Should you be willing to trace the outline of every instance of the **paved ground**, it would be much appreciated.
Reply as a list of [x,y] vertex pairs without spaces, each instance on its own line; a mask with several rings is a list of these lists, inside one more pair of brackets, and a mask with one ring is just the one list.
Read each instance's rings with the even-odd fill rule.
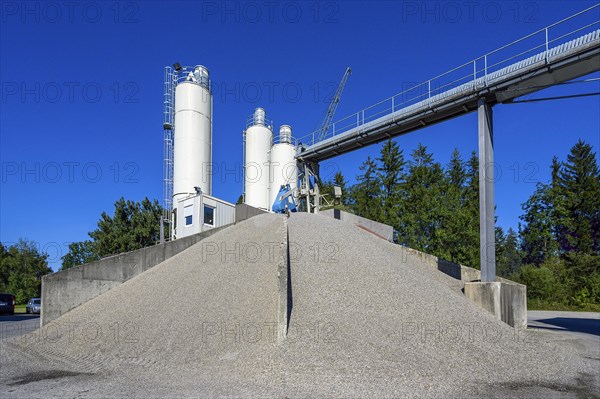
[[[561,343],[567,345],[572,345],[577,349],[583,351],[600,351],[600,313],[592,312],[539,311],[529,311],[528,312],[528,325],[531,338],[542,338],[550,342]],[[33,332],[39,328],[39,315],[17,314],[13,316],[0,315],[0,340],[5,340],[12,337],[21,336]]]
[[533,338],[540,339],[560,345],[572,348],[581,352],[583,356],[589,356],[600,360],[600,313],[594,312],[574,312],[552,311],[528,311],[528,327],[530,331],[529,336]]
[[[454,288],[450,279],[415,256],[352,225],[317,215],[295,214],[288,219],[277,215],[260,215],[218,233],[48,324],[36,333],[3,341],[0,347],[0,398],[195,397],[231,396],[240,397],[569,397],[592,397],[600,390],[599,359],[551,342],[549,331],[523,336],[470,301]],[[287,231],[290,251],[290,293],[291,315],[287,338],[280,344],[274,339],[279,297],[278,268]]]
[[21,314],[16,314],[11,316],[7,315],[0,315],[0,342],[12,337],[25,335],[36,330],[39,326],[39,315]]

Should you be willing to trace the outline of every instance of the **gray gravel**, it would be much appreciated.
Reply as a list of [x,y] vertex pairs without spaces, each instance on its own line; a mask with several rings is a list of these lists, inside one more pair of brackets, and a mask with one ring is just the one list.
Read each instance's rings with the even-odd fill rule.
[[[396,246],[355,227],[327,217],[299,213],[291,216],[261,215],[221,231],[133,279],[55,320],[36,334],[4,342],[0,348],[0,397],[135,397],[248,396],[293,397],[320,396],[366,397],[394,396],[411,397],[588,397],[599,391],[598,359],[580,357],[562,348],[514,331],[465,298],[451,279]],[[289,231],[292,308],[288,336],[282,344],[275,343],[278,293],[277,268],[286,227]]]

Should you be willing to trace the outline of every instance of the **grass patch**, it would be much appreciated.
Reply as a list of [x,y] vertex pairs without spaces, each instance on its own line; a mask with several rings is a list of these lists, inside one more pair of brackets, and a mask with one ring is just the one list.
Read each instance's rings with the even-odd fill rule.
[[15,305],[15,313],[26,313],[26,305],[24,304],[20,304],[22,305]]

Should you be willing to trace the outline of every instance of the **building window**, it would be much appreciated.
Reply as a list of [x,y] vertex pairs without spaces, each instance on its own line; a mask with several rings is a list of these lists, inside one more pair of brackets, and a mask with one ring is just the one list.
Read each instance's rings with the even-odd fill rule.
[[204,224],[212,226],[214,226],[214,208],[205,205],[204,208]]
[[185,217],[185,222],[186,226],[189,225],[191,225],[193,220],[193,216],[191,215]]

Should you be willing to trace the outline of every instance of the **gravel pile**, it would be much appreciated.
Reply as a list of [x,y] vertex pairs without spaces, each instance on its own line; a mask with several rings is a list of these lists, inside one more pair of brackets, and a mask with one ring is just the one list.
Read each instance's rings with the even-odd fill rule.
[[[588,386],[588,394],[600,385],[597,375],[598,360],[584,361],[555,346],[547,345],[530,333],[522,334],[501,322],[457,291],[452,279],[420,261],[419,257],[362,230],[323,216],[300,213],[294,215],[288,220],[290,241],[302,249],[320,244],[321,249],[317,257],[314,251],[304,254],[291,267],[293,302],[289,332],[284,358],[290,358],[286,370],[293,370],[292,395],[301,395],[308,386],[313,388],[309,393],[342,396],[352,392],[359,396],[375,392],[379,395],[400,396],[513,396],[538,397],[566,390],[580,393],[578,386]],[[305,333],[312,326],[319,326],[319,335]]]
[[[353,226],[324,216],[299,213],[287,218],[277,215],[261,215],[223,230],[157,266],[55,320],[39,332],[1,345],[0,397],[68,397],[307,396],[497,397],[592,396],[600,387],[597,373],[598,359],[585,359],[543,342],[535,335],[518,333],[469,301],[456,288],[456,282],[398,247]],[[283,343],[277,343],[278,275],[282,246],[288,231],[290,255],[290,315],[288,336]]]

